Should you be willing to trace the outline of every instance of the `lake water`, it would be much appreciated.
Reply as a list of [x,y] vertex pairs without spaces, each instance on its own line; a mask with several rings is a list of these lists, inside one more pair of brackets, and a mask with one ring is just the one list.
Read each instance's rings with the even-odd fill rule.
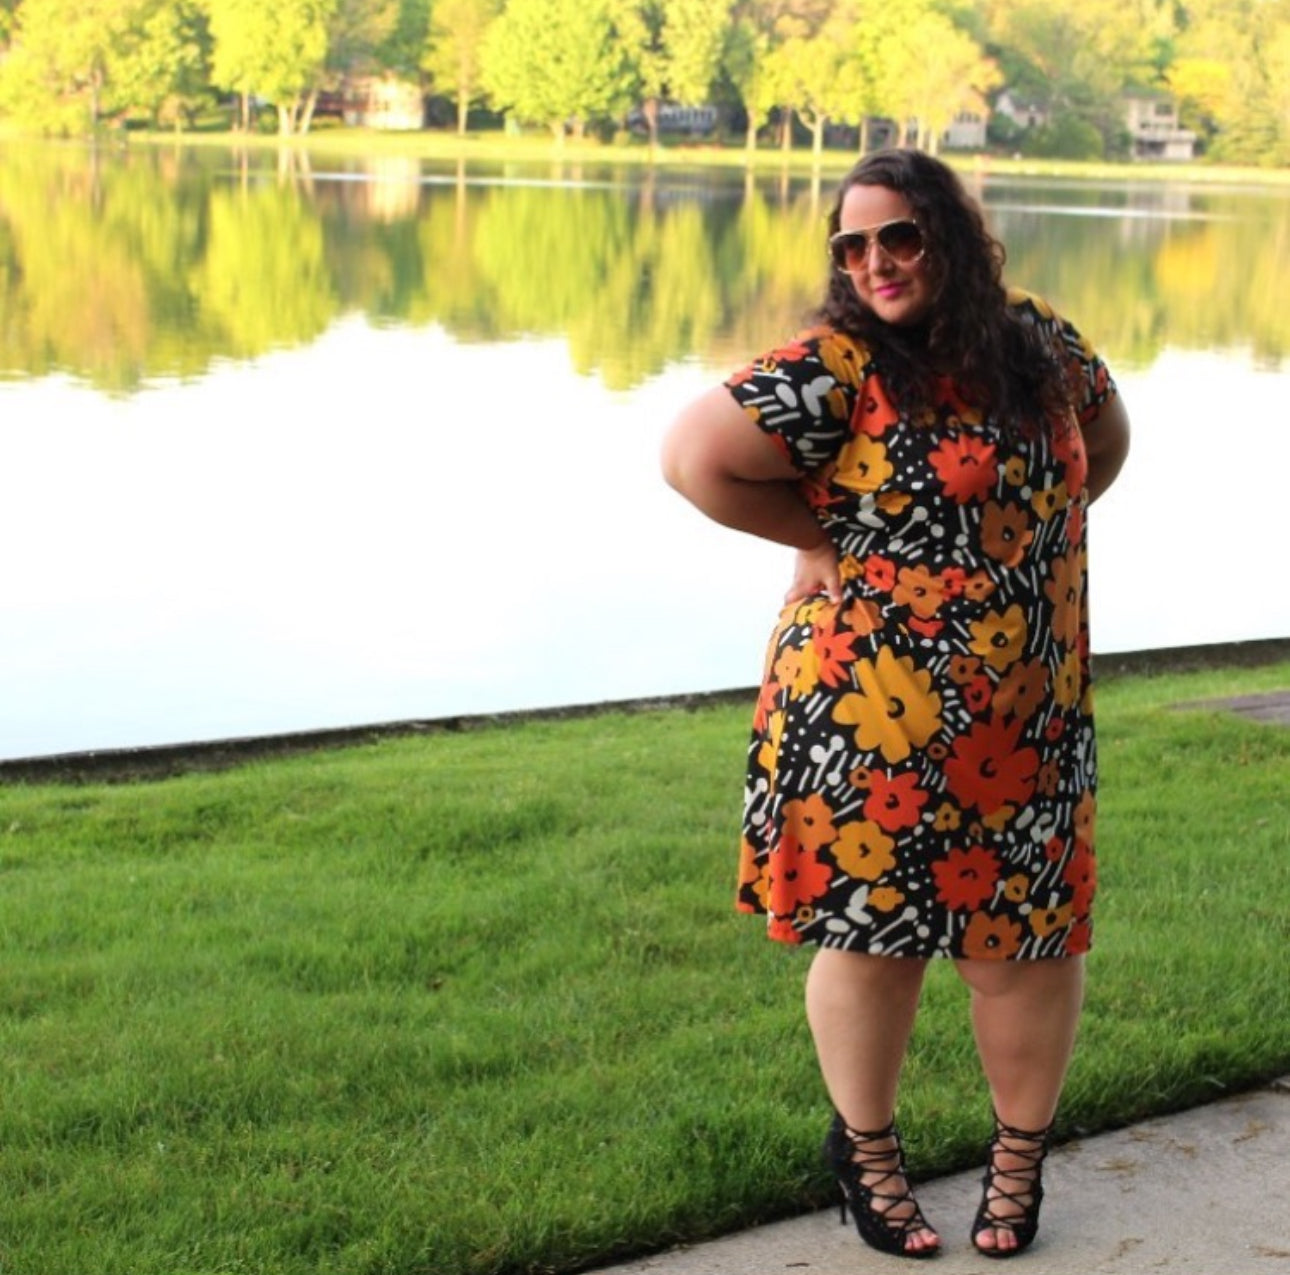
[[[0,643],[0,758],[158,744],[753,685],[789,567],[787,552],[709,525],[659,481],[657,443],[679,406],[754,352],[791,332],[822,281],[821,231],[831,183],[737,174],[353,165],[326,170],[233,155],[164,153],[97,158],[71,149],[0,154],[0,439],[7,583]],[[1047,295],[1092,338],[1111,364],[1136,425],[1132,461],[1091,517],[1094,650],[1102,653],[1290,635],[1290,604],[1276,559],[1290,462],[1289,375],[1290,191],[1147,184],[1102,187],[975,177],[973,181],[1010,253],[1009,279]]]

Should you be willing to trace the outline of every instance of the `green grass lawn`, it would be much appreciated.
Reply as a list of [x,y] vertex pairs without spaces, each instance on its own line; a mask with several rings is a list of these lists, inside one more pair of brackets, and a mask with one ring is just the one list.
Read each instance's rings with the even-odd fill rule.
[[[37,1275],[206,1275],[394,1275],[564,1271],[806,1209],[832,1198],[817,1155],[827,1113],[800,1007],[806,954],[766,942],[760,922],[730,908],[747,709],[718,707],[529,722],[346,749],[149,783],[0,787],[0,1034],[0,1270]],[[1290,887],[1289,730],[1212,711],[1173,711],[1176,702],[1290,685],[1290,663],[1248,670],[1106,680],[1098,699],[1102,746],[1101,887],[1087,1017],[1061,1118],[1064,1134],[1102,1129],[1252,1085],[1290,1068]],[[965,996],[950,968],[935,967],[913,1046],[901,1112],[916,1172],[926,1176],[976,1163],[990,1115],[968,1037]]]

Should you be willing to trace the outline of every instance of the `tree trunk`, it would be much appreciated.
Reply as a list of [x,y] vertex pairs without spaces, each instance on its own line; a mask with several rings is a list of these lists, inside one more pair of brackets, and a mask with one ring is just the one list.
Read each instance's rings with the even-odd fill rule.
[[470,98],[469,87],[466,83],[459,83],[457,94],[457,132],[459,136],[464,136],[467,131],[467,123]]
[[307,134],[310,129],[318,98],[318,88],[314,87],[308,93],[299,123],[298,131],[302,134]]
[[642,111],[648,131],[649,146],[651,150],[657,149],[659,142],[659,99],[655,97],[648,97],[642,104]]
[[745,148],[749,154],[755,153],[756,149],[757,135],[757,126],[750,111],[747,117]]
[[792,151],[792,117],[793,113],[791,108],[783,108],[781,115],[781,150],[785,153]]
[[871,134],[871,117],[866,114],[861,117],[859,129],[859,153],[861,157],[867,154],[870,148]]
[[810,125],[812,133],[812,144],[813,164],[818,167],[822,159],[824,133],[827,117],[819,114]]
[[251,111],[250,96],[250,92],[243,92],[240,96],[241,131],[248,134],[250,130]]

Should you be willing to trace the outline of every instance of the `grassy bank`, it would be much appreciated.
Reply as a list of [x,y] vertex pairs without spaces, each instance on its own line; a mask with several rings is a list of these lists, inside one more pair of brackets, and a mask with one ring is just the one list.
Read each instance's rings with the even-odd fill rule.
[[[704,142],[668,141],[654,148],[637,139],[612,142],[567,138],[557,142],[546,129],[511,135],[496,131],[479,131],[460,136],[454,132],[431,130],[397,132],[352,128],[322,121],[305,136],[284,139],[273,133],[243,133],[217,129],[184,133],[131,131],[128,144],[163,147],[213,147],[260,150],[294,150],[320,157],[378,157],[449,161],[464,160],[481,163],[614,164],[668,168],[717,167],[841,175],[857,160],[855,152],[827,149],[817,160],[809,148],[798,147],[786,153],[778,146],[762,146],[750,152],[740,140]],[[1216,164],[1199,161],[1187,163],[1074,161],[948,152],[941,157],[964,172],[1091,181],[1142,181],[1290,185],[1290,169]]]
[[[34,1275],[389,1274],[560,1271],[810,1207],[829,1196],[816,1156],[825,1111],[799,1006],[804,955],[765,942],[757,922],[729,910],[746,708],[535,722],[252,764],[237,770],[134,785],[0,787],[1,984],[0,1268]],[[1064,1133],[1103,1128],[1253,1084],[1290,1067],[1290,983],[1283,968],[1290,927],[1290,820],[1285,789],[1290,731],[1207,710],[1173,711],[1176,702],[1290,685],[1290,664],[1246,670],[1106,681],[1099,704],[1103,746],[1102,889],[1088,1016],[1062,1117]],[[966,1031],[965,1000],[951,970],[936,968],[914,1045],[902,1113],[919,1173],[943,1172],[975,1161],[989,1118]]]

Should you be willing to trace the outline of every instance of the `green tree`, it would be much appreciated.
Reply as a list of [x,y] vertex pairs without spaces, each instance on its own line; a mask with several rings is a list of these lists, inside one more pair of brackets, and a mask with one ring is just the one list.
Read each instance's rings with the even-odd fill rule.
[[142,0],[24,0],[17,12],[17,25],[11,50],[0,69],[0,102],[21,122],[47,132],[78,133],[96,128],[111,105],[108,95],[112,67],[122,54],[128,35],[138,20]]
[[500,13],[500,0],[436,0],[430,15],[428,40],[421,65],[429,74],[436,89],[452,97],[456,102],[458,134],[466,133],[468,112],[472,104],[480,100],[483,92],[481,66],[484,40],[488,30]]
[[611,16],[611,0],[511,0],[487,33],[482,50],[482,82],[494,103],[523,122],[549,127],[556,139],[562,139],[567,125],[579,137],[590,119],[615,116],[624,104],[624,59]]
[[939,12],[927,6],[889,29],[882,47],[882,73],[879,83],[880,100],[885,104],[884,113],[917,126],[916,145],[932,154],[937,152],[941,136],[961,110],[984,115],[988,109],[985,95],[1002,83],[998,68],[972,37]]
[[144,111],[154,124],[169,124],[179,131],[209,94],[209,70],[211,41],[207,16],[190,0],[154,0],[141,10],[124,39],[112,76],[112,96],[126,109]]
[[214,47],[211,72],[215,83],[243,96],[243,123],[247,123],[247,105],[252,95],[264,98],[277,109],[280,133],[288,136],[307,124],[313,96],[322,80],[328,51],[329,25],[335,15],[338,0],[281,0],[268,8],[257,0],[208,0]]

